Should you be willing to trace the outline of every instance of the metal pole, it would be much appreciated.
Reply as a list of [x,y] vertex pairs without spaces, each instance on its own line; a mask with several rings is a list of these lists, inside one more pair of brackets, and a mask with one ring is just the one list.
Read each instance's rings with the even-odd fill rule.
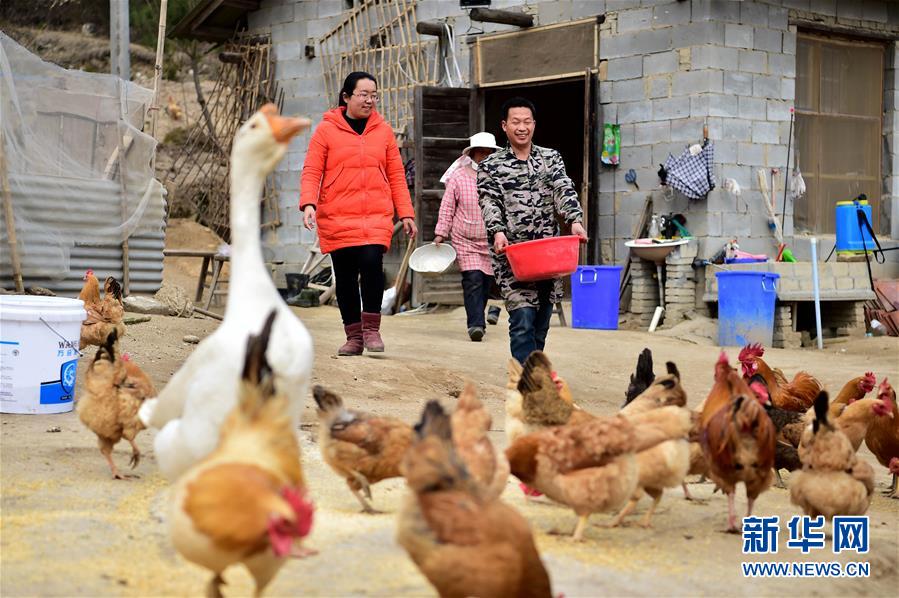
[[812,237],[810,241],[811,245],[812,273],[813,280],[814,298],[815,313],[817,340],[817,345],[819,350],[823,349],[822,325],[820,303],[820,293],[818,269],[817,244],[817,237]]
[[120,40],[119,30],[120,22],[118,14],[120,6],[120,0],[109,0],[110,24],[110,72],[112,75],[119,76],[119,70]]
[[125,80],[130,80],[130,61],[129,0],[110,0],[110,61],[111,73]]

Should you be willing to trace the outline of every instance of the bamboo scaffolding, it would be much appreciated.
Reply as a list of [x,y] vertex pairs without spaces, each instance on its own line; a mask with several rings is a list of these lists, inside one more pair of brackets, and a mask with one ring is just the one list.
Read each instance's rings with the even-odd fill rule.
[[435,40],[421,41],[415,30],[417,0],[365,0],[351,10],[336,27],[320,38],[319,43],[326,92],[331,97],[336,97],[343,79],[349,72],[362,69],[372,73],[378,80],[381,99],[378,110],[399,132],[409,131],[413,116],[412,105],[415,85],[436,85],[438,72],[437,45]]
[[[220,70],[206,106],[205,124],[198,123],[190,129],[187,142],[182,146],[164,180],[171,193],[179,193],[196,212],[197,219],[228,241],[230,237],[230,220],[228,180],[230,146],[237,129],[263,104],[273,102],[282,108],[284,96],[274,77],[274,65],[270,42],[256,38],[250,40],[237,40],[229,44],[221,54],[228,59],[221,62]],[[275,184],[270,176],[264,187],[262,229],[274,229],[281,225],[280,210]],[[175,201],[169,201],[170,210]]]

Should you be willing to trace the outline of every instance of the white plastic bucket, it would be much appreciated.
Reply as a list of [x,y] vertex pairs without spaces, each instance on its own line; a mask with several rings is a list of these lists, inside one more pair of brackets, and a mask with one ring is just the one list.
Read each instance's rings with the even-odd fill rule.
[[15,295],[0,295],[0,413],[39,414],[70,412],[73,408],[81,322],[87,317],[81,300],[55,297]]

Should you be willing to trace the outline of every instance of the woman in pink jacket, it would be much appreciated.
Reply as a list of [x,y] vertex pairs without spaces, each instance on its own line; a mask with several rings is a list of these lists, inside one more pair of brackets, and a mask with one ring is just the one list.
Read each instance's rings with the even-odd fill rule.
[[384,289],[383,254],[390,247],[395,213],[402,222],[407,235],[414,237],[416,233],[413,208],[406,182],[404,169],[392,127],[374,110],[379,98],[375,77],[365,72],[352,72],[344,82],[337,108],[327,111],[311,139],[302,170],[300,208],[304,214],[304,224],[309,231],[317,227],[321,251],[331,255],[338,302],[347,340],[338,350],[338,355],[361,355],[364,349],[373,352],[384,352],[384,344],[379,331],[381,318],[380,309]]
[[[479,204],[476,180],[478,163],[498,148],[494,135],[481,131],[471,137],[460,158],[455,161],[441,178],[446,187],[440,206],[435,233],[434,243],[440,245],[448,236],[452,243],[461,272],[464,302],[467,318],[467,332],[471,341],[481,342],[486,330],[484,313],[494,279],[485,225]],[[500,311],[496,306],[490,308],[487,320],[493,324],[497,323]]]

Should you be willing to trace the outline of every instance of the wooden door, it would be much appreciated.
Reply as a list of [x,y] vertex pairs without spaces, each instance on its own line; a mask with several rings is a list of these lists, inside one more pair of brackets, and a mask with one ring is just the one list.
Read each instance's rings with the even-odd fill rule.
[[[439,179],[466,146],[471,133],[470,120],[471,90],[467,88],[454,88],[418,86],[415,93],[414,153],[415,157],[414,203],[419,232],[418,245],[432,242],[444,188]],[[413,304],[434,303],[462,305],[463,299],[460,274],[456,264],[441,276],[424,276],[413,272]]]
[[796,117],[796,156],[807,186],[807,194],[796,202],[794,209],[796,230],[818,233],[833,233],[835,228],[835,203],[850,200],[864,192],[872,205],[876,230],[882,184],[881,172],[882,119],[884,44],[876,42],[869,42],[803,33],[799,35],[797,44]]

